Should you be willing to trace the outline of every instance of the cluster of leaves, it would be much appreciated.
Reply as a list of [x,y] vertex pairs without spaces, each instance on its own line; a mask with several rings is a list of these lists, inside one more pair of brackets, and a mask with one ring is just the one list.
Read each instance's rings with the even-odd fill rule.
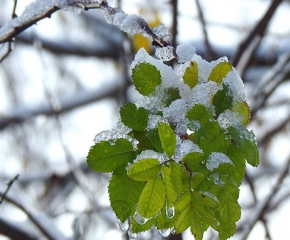
[[[122,222],[129,221],[131,232],[138,233],[147,230],[154,226],[163,233],[181,233],[189,227],[196,240],[201,240],[205,231],[210,227],[217,231],[220,239],[227,239],[235,233],[236,223],[240,218],[241,210],[237,200],[239,196],[239,188],[244,177],[246,161],[253,166],[258,166],[259,156],[254,134],[245,128],[249,120],[249,107],[245,101],[234,101],[233,93],[224,80],[226,76],[233,68],[228,62],[222,61],[213,67],[207,80],[216,82],[221,87],[211,98],[211,108],[201,104],[196,104],[187,111],[186,116],[188,120],[188,133],[179,137],[197,145],[203,151],[189,152],[179,159],[174,158],[177,148],[176,125],[169,121],[160,121],[155,128],[148,128],[148,120],[150,115],[156,115],[163,116],[163,112],[153,112],[143,107],[138,108],[136,104],[130,103],[122,107],[120,111],[121,120],[130,130],[127,138],[119,138],[97,142],[90,150],[87,158],[88,164],[94,170],[113,174],[108,189],[112,208],[118,219]],[[161,85],[163,81],[159,70],[153,64],[146,62],[141,62],[132,69],[132,76],[135,87],[143,96],[154,96],[157,87]],[[198,64],[193,60],[185,70],[182,80],[190,89],[194,89],[199,83]],[[237,113],[242,119],[241,124],[230,125],[226,128],[219,126],[218,116],[226,110]],[[164,96],[164,105],[169,106],[174,101],[180,98],[179,88],[163,88]],[[151,157],[137,158],[146,150],[156,151],[156,156],[165,156],[165,160],[157,157]],[[217,159],[209,160],[212,153],[217,153],[228,158],[230,162]],[[130,139],[138,139],[138,146],[134,147]],[[215,161],[213,166],[209,167],[211,161]],[[195,127],[197,122],[199,127]]]

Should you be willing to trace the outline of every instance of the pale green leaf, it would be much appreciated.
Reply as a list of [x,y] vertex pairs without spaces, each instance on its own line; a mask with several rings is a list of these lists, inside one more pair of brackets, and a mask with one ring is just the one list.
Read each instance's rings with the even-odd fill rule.
[[220,62],[215,66],[210,74],[208,79],[209,81],[213,81],[217,83],[221,83],[222,81],[226,76],[232,69],[232,65],[227,62]]
[[174,132],[168,124],[161,122],[158,125],[158,132],[161,142],[163,148],[168,157],[172,157],[175,151],[176,143],[176,137]]
[[189,204],[181,213],[175,225],[175,227],[176,233],[180,233],[184,231],[190,226],[191,226],[192,221],[193,217],[191,204]]
[[138,209],[140,215],[146,218],[150,218],[156,215],[160,211],[164,204],[165,200],[165,187],[163,182],[160,177],[155,177],[155,178],[147,182],[147,183],[143,190],[139,200]]

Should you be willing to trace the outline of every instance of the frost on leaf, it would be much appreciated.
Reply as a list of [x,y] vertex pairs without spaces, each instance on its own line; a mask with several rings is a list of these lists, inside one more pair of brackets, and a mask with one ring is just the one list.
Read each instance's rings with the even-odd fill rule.
[[[89,166],[98,171],[113,172],[113,176],[109,186],[109,194],[112,207],[117,217],[123,222],[128,219],[130,235],[148,230],[154,225],[163,236],[167,235],[171,232],[180,233],[189,228],[196,239],[202,239],[204,232],[210,227],[218,232],[220,239],[227,239],[235,233],[236,222],[240,219],[241,211],[238,201],[239,187],[243,180],[247,162],[253,166],[257,166],[259,162],[259,154],[254,133],[245,129],[250,117],[250,110],[245,98],[243,84],[236,70],[223,58],[209,63],[196,54],[193,48],[183,45],[178,47],[175,53],[178,59],[179,66],[174,69],[162,62],[169,59],[173,56],[167,53],[170,48],[159,49],[156,54],[160,59],[152,57],[143,49],[139,50],[131,66],[133,83],[137,89],[143,96],[137,103],[129,103],[120,109],[120,121],[112,131],[105,131],[96,136],[96,145],[92,147],[88,157]],[[126,16],[120,11],[110,20],[117,24],[124,23]],[[161,26],[154,30],[155,34],[166,37]],[[119,181],[120,187],[116,187]]]

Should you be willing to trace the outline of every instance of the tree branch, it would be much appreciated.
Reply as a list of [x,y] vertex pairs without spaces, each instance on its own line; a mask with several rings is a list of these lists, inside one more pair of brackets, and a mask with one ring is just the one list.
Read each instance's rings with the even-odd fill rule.
[[38,240],[39,238],[39,236],[35,234],[30,230],[26,230],[26,229],[22,227],[21,228],[19,223],[12,223],[0,218],[0,226],[1,234],[6,236],[14,240]]
[[253,213],[248,223],[248,226],[244,228],[244,232],[242,233],[242,237],[239,239],[246,240],[249,235],[257,222],[263,218],[267,211],[267,209],[269,206],[273,198],[277,193],[280,190],[281,186],[289,171],[290,163],[290,157],[289,157],[285,165],[284,169],[280,175],[276,183],[271,192],[265,200],[261,203],[258,206],[255,213]]
[[[12,198],[6,195],[5,198],[6,201],[12,204],[23,211],[35,226],[39,229],[42,234],[50,240],[63,239],[65,239],[61,236],[60,236],[56,238],[56,234],[52,234],[51,232],[47,230],[47,227],[43,224],[27,209],[19,202]],[[0,193],[3,197],[3,193],[0,192]]]
[[7,183],[7,187],[3,194],[0,194],[1,198],[0,199],[0,203],[1,205],[3,201],[8,193],[14,182],[18,179],[19,175],[18,173],[14,178]]
[[51,116],[68,112],[74,109],[100,100],[104,98],[110,97],[117,98],[120,86],[104,86],[101,91],[99,90],[96,92],[88,92],[86,91],[80,92],[68,98],[64,99],[60,99],[60,104],[61,108],[56,112],[49,104],[45,103],[38,107],[31,109],[27,109],[26,107],[20,106],[19,109],[14,109],[11,114],[7,114],[7,117],[0,117],[0,130],[5,129],[8,125],[13,124],[18,124],[22,123],[31,118],[36,116],[41,115]]
[[233,66],[237,66],[239,62],[241,57],[252,41],[257,35],[262,37],[263,36],[268,25],[278,7],[282,1],[283,0],[273,0],[272,3],[264,15],[252,30],[239,46],[237,53],[234,56],[232,60],[232,64]]

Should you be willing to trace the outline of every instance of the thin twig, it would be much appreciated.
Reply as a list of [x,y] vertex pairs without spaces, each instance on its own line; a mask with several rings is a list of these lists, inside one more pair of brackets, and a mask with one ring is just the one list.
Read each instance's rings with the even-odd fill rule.
[[5,201],[6,196],[8,193],[14,182],[18,179],[19,175],[18,173],[14,178],[7,183],[7,187],[3,194],[0,194],[1,196],[0,200],[0,204],[4,203],[3,202],[4,199]]
[[251,218],[247,227],[245,228],[241,238],[239,239],[246,240],[249,235],[257,222],[263,218],[267,212],[267,208],[268,208],[273,198],[277,193],[280,190],[281,186],[289,171],[290,163],[290,157],[289,157],[285,165],[284,169],[280,175],[275,185],[270,193],[266,199],[261,203],[257,209],[256,213],[253,214]]
[[264,34],[266,30],[269,23],[278,7],[282,1],[283,0],[273,0],[272,3],[264,15],[252,30],[248,35],[245,40],[241,43],[236,54],[234,56],[232,60],[232,62],[233,66],[237,66],[239,62],[241,57],[252,41],[255,37],[256,36],[258,35],[262,37]]
[[213,60],[216,55],[210,43],[206,26],[206,23],[201,6],[199,0],[195,0],[195,1],[197,7],[199,18],[202,28],[204,39],[205,45],[207,49],[207,54],[208,60]]
[[[31,212],[27,209],[19,202],[12,198],[6,195],[5,198],[6,201],[12,204],[22,210],[36,227],[50,240],[55,240],[55,236],[52,236],[49,231],[46,230],[45,226],[43,226]],[[5,193],[1,193],[0,191],[0,195],[4,196],[2,195]]]

